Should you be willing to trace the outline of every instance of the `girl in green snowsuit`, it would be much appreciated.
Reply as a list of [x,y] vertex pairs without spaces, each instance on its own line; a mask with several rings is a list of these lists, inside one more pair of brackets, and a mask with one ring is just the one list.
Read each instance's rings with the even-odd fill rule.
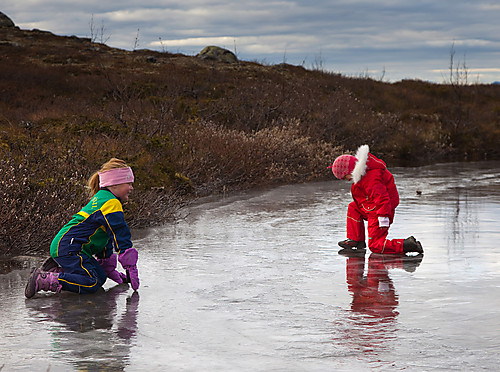
[[[57,264],[53,270],[45,271],[37,268],[32,270],[26,287],[25,294],[27,298],[32,298],[39,290],[46,290],[56,292],[63,290],[79,293],[94,293],[103,285],[108,277],[118,283],[130,282],[133,289],[137,290],[139,286],[137,267],[138,251],[132,246],[130,230],[124,218],[122,203],[128,200],[129,195],[133,188],[132,184],[134,180],[133,171],[122,160],[113,158],[102,166],[89,180],[89,186],[92,193],[92,198],[59,232],[52,241],[50,248],[51,257]],[[121,263],[127,274],[116,271],[117,261]]]

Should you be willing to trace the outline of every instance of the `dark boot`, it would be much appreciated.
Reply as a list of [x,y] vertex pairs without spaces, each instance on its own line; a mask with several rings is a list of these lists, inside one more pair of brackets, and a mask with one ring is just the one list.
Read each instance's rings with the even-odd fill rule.
[[346,240],[339,242],[338,245],[343,248],[338,253],[349,257],[352,256],[363,256],[366,252],[366,243],[363,241],[357,241],[349,239],[346,239]]
[[412,252],[416,252],[420,254],[423,254],[423,248],[420,242],[416,240],[413,236],[409,236],[411,237],[405,239],[403,242],[403,252],[405,253]]
[[25,290],[25,297],[29,298],[33,297],[38,291],[42,290],[46,291],[50,291],[58,293],[61,291],[62,287],[59,283],[58,280],[59,273],[49,272],[44,272],[37,268],[34,268],[31,272]]
[[421,252],[420,254],[413,256],[402,256],[403,269],[408,272],[415,272],[416,270],[420,265],[423,259],[423,255]]
[[366,253],[366,249],[362,248],[355,249],[349,248],[344,248],[340,250],[339,249],[338,254],[342,255],[346,257],[364,257]]
[[355,248],[356,249],[365,249],[366,247],[366,243],[363,241],[357,241],[349,239],[346,239],[346,240],[339,242],[338,245],[343,248],[351,249]]

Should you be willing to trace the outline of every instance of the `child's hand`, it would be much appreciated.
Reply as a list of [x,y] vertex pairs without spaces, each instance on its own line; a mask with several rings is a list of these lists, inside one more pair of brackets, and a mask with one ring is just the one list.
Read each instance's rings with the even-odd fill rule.
[[131,287],[135,290],[137,290],[139,287],[139,280],[137,267],[134,265],[135,266],[131,266],[126,269],[127,275],[127,280],[131,285]]
[[127,278],[131,285],[134,290],[137,290],[139,287],[139,280],[137,266],[136,266],[138,258],[138,251],[134,248],[129,248],[119,255],[118,260],[126,271],[127,273]]
[[117,262],[117,258],[116,254],[112,254],[109,258],[99,259],[97,259],[97,260],[105,272],[107,277],[119,284],[123,283],[125,275],[116,271]]

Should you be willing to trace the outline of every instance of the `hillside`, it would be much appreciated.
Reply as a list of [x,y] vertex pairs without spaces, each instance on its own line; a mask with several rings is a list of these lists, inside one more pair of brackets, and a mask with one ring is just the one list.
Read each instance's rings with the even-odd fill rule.
[[0,29],[0,254],[35,254],[46,251],[52,236],[87,200],[85,181],[109,157],[119,157],[130,163],[136,174],[135,194],[125,208],[131,227],[144,227],[168,221],[181,206],[199,197],[264,186],[333,178],[326,168],[342,151],[351,151],[365,143],[391,166],[450,161],[498,159],[500,138],[500,85],[463,85],[458,80],[445,86],[418,81],[405,81],[392,84],[366,79],[356,79],[285,64],[270,66],[249,62],[226,63],[189,56],[145,50],[128,51],[111,48],[88,39],[58,36],[46,31],[21,29],[11,26]]

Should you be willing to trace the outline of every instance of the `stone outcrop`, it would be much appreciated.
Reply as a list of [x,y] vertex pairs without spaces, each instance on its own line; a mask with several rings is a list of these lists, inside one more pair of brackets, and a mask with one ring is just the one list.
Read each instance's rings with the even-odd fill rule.
[[220,47],[214,46],[206,46],[197,56],[198,58],[210,60],[227,63],[237,63],[238,60],[235,54],[228,50]]
[[15,27],[15,25],[13,21],[6,15],[4,13],[0,12],[0,28],[7,27]]

